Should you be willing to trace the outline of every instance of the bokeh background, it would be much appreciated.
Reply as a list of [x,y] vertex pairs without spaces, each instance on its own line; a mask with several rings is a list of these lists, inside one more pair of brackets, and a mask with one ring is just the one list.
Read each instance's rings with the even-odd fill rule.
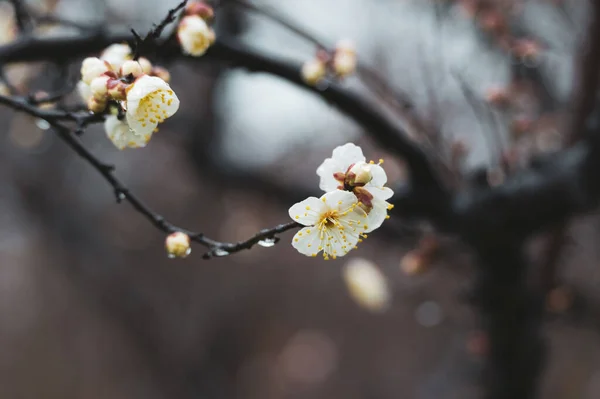
[[[470,251],[449,237],[436,236],[440,249],[417,271],[406,268],[406,259],[431,232],[429,227],[391,219],[387,228],[374,232],[359,249],[333,261],[302,257],[289,244],[293,233],[284,233],[280,244],[205,261],[201,257],[203,248],[195,245],[188,259],[168,260],[164,250],[164,237],[126,203],[117,205],[110,187],[38,120],[2,108],[0,116],[0,398],[146,398],[373,398],[477,398],[486,342],[478,329],[477,316],[464,298],[473,278]],[[316,168],[337,145],[350,141],[362,146],[367,158],[385,158],[390,183],[400,183],[405,174],[401,160],[394,159],[370,140],[368,133],[316,96],[271,76],[232,69],[218,63],[165,62],[182,105],[145,149],[117,151],[99,126],[89,129],[82,140],[100,158],[116,165],[118,175],[159,213],[178,224],[223,241],[236,241],[288,220],[287,208],[308,195],[319,195]],[[418,117],[429,122],[441,141],[438,156],[447,158],[454,141],[463,140],[470,150],[460,170],[466,174],[477,168],[494,168],[494,147],[490,148],[490,128],[465,97],[462,80],[482,99],[490,88],[508,85],[512,78],[513,62],[482,36],[461,2],[390,0],[254,0],[254,4],[272,8],[333,45],[340,37],[355,40],[360,60],[381,74],[392,88],[408,95]],[[550,350],[543,380],[542,398],[600,398],[600,313],[597,215],[574,221],[560,263],[560,289],[550,298],[544,331]],[[542,53],[532,61],[555,105],[553,118],[528,146],[541,151],[559,146],[561,118],[568,113],[577,50],[586,22],[587,1],[520,1],[520,26],[545,44]],[[104,23],[149,30],[177,1],[147,0],[61,0],[28,2],[34,10],[50,10],[64,18],[94,24]],[[301,62],[314,56],[314,47],[260,16],[225,11],[218,19],[217,31],[269,54]],[[386,307],[377,311],[360,306],[350,295],[343,278],[345,264],[356,260],[375,263],[386,277],[391,296]],[[78,79],[79,64],[75,61],[67,72],[50,64],[9,65],[8,77],[24,91],[51,90]],[[515,115],[496,114],[500,142],[509,143]],[[0,2],[4,43],[10,41],[11,2]],[[524,96],[523,112],[539,116],[538,104]],[[531,243],[531,256],[538,256],[545,237],[538,237]],[[342,84],[368,96],[354,76]],[[74,34],[68,30],[50,28],[43,35]]]

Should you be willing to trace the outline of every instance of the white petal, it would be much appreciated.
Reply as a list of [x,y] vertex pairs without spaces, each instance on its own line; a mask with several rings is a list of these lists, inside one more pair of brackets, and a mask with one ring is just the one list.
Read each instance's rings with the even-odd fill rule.
[[151,123],[147,120],[143,121],[139,121],[138,116],[127,111],[126,115],[127,123],[129,126],[138,136],[143,137],[149,140],[152,135],[157,127],[159,123]]
[[122,65],[126,60],[132,59],[131,48],[126,44],[114,44],[107,47],[101,54],[100,59],[107,61],[111,64],[112,68],[115,72],[118,72]]
[[345,255],[354,248],[358,241],[358,237],[348,233],[345,228],[343,231],[336,227],[327,230],[328,235],[332,237],[332,238],[326,241],[324,248],[325,253],[331,256],[343,256]]
[[106,117],[104,125],[106,134],[111,141],[118,149],[122,150],[127,147],[137,148],[144,147],[148,141],[145,137],[137,135],[133,132],[132,132],[127,124],[121,121],[114,115],[110,115]]
[[93,94],[89,85],[82,81],[77,82],[77,90],[82,100],[87,104]]
[[343,232],[346,237],[346,239],[350,242],[352,247],[355,246],[359,238],[359,234],[366,232],[370,226],[369,226],[367,214],[361,207],[357,206],[353,211],[340,216],[338,220],[344,229],[343,228]]
[[348,143],[338,147],[333,150],[332,158],[338,161],[343,164],[347,165],[348,168],[351,164],[358,162],[363,162],[366,160],[362,152],[361,148],[352,143]]
[[290,217],[295,221],[306,226],[313,226],[319,221],[322,214],[326,212],[327,208],[326,204],[318,198],[314,197],[309,197],[307,199],[293,205],[289,210]]
[[387,187],[379,187],[368,185],[367,185],[363,188],[373,195],[374,198],[381,200],[386,200],[392,197],[394,193],[392,192],[394,191]]
[[352,192],[339,190],[335,190],[327,193],[322,196],[321,200],[325,202],[329,209],[337,210],[341,212],[345,212],[351,208],[355,207],[358,202],[357,198]]
[[132,86],[129,90],[127,94],[127,102],[139,101],[143,98],[152,93],[159,90],[170,90],[170,86],[163,80],[157,77],[146,75],[142,75],[135,80]]
[[375,198],[372,201],[373,208],[370,211],[367,216],[367,224],[368,228],[363,232],[367,233],[371,232],[380,227],[385,220],[387,215],[387,210],[388,202]]
[[371,172],[373,177],[370,183],[370,185],[379,186],[379,187],[384,186],[387,182],[387,176],[384,170],[380,165],[374,164],[372,165],[371,166]]
[[349,165],[345,167],[339,162],[331,158],[327,158],[317,169],[317,174],[320,178],[320,183],[319,185],[320,189],[327,192],[332,191],[337,189],[342,183],[334,178],[334,173],[345,173]]
[[319,233],[318,229],[311,227],[305,227],[298,232],[292,239],[292,246],[301,253],[307,256],[315,256],[319,252],[320,242]]

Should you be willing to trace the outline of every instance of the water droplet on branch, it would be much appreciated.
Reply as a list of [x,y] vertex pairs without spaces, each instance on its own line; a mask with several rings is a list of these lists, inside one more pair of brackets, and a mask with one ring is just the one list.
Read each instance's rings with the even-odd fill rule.
[[263,247],[271,247],[275,245],[279,240],[279,238],[277,237],[269,237],[271,238],[266,238],[262,240],[259,241],[258,244],[259,245]]

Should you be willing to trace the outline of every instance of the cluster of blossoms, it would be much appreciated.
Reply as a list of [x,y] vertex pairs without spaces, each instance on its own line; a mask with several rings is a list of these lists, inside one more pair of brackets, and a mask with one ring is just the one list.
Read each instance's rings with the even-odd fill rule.
[[318,50],[315,58],[308,61],[303,65],[301,73],[304,81],[311,85],[315,85],[328,76],[332,76],[336,78],[344,78],[352,74],[356,70],[357,64],[357,60],[356,51],[353,43],[347,40],[343,40],[337,43],[335,50],[331,53],[324,50]]
[[[79,93],[86,102],[89,110],[95,113],[103,113],[109,108],[110,113],[105,120],[105,130],[110,140],[118,149],[144,147],[161,122],[175,114],[179,107],[179,100],[169,85],[170,75],[164,68],[153,66],[151,62],[143,57],[133,61],[131,49],[127,44],[115,44],[108,47],[99,57],[89,57],[83,61],[81,69],[81,80],[78,84]],[[124,118],[119,116],[125,111]]]
[[316,171],[320,179],[320,188],[327,193],[319,198],[311,197],[292,206],[289,210],[290,218],[304,226],[293,238],[292,245],[301,253],[308,256],[315,256],[322,251],[325,259],[334,258],[345,255],[359,243],[370,232],[380,227],[384,220],[388,218],[387,212],[394,206],[387,202],[394,192],[386,186],[387,176],[381,165],[383,160],[376,164],[371,160],[368,164],[360,148],[350,142],[333,150],[332,157],[325,160]]
[[212,21],[214,17],[214,10],[208,5],[202,2],[190,2],[185,9],[185,15],[181,20],[178,26],[177,33],[177,37],[184,53],[197,57],[203,55],[215,41],[215,35],[214,31],[209,25]]

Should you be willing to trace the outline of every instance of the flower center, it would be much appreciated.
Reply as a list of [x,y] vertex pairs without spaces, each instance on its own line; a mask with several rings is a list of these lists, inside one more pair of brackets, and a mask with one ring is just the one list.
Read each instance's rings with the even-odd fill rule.
[[145,123],[157,124],[162,122],[170,116],[166,108],[171,105],[173,101],[172,96],[172,90],[163,90],[161,89],[149,94],[140,100],[138,113],[140,122]]
[[321,218],[318,224],[320,229],[332,229],[338,224],[337,219],[339,215],[337,210],[330,210],[326,212],[321,216]]

